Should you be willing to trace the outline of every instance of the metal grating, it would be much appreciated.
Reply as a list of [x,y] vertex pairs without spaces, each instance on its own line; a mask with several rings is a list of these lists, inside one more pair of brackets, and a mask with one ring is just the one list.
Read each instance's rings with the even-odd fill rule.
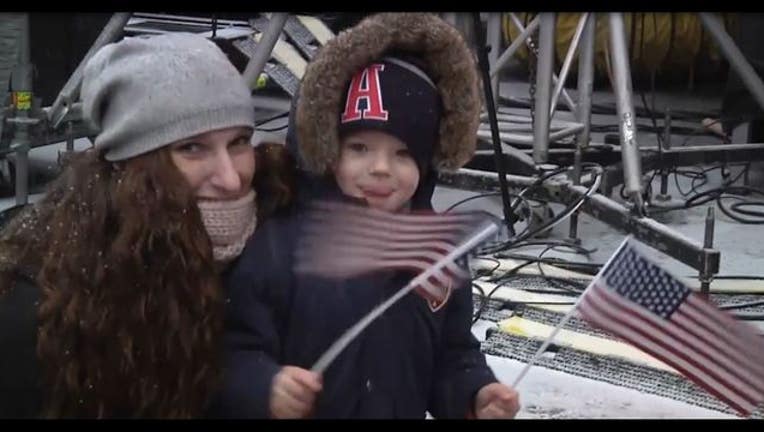
[[308,60],[312,59],[316,51],[318,43],[313,35],[294,15],[290,15],[287,20],[284,27],[284,31],[289,37],[304,57],[305,56]]
[[[680,375],[642,365],[635,364],[618,358],[592,354],[584,351],[552,344],[549,351],[556,352],[553,356],[543,356],[535,362],[539,366],[644,392],[718,411],[733,414],[737,413],[704,390]],[[483,351],[487,354],[513,359],[527,363],[541,346],[542,341],[508,334],[491,328],[483,345]],[[764,414],[761,408],[753,414],[752,418],[764,418]]]

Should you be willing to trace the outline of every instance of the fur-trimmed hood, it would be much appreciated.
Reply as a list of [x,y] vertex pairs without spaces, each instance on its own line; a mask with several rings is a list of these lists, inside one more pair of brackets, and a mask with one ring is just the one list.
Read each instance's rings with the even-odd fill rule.
[[321,48],[307,68],[301,84],[296,110],[296,129],[301,162],[304,169],[316,175],[325,174],[339,156],[338,117],[349,81],[358,70],[390,51],[403,51],[420,55],[426,66],[425,71],[438,87],[442,103],[442,110],[437,147],[433,153],[433,167],[439,170],[456,170],[470,160],[474,154],[482,100],[480,90],[480,81],[473,55],[459,31],[436,15],[424,13],[380,13],[367,18],[351,29],[343,31]]

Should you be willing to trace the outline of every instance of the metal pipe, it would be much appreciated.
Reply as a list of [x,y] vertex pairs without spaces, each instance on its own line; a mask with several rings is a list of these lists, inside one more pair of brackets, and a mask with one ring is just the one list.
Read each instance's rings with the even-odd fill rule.
[[[574,164],[573,181],[574,185],[580,185],[582,154],[585,148],[589,146],[591,118],[591,104],[593,87],[594,67],[594,52],[596,17],[595,13],[589,13],[582,27],[579,53],[578,72],[578,100],[575,119],[584,126],[577,138],[574,156]],[[578,217],[578,210],[570,216],[569,231],[569,240],[575,243],[581,242],[577,237]],[[553,111],[556,105],[552,105]]]
[[[659,142],[659,149],[662,157],[663,150],[670,150],[671,146],[671,113],[669,108],[667,108],[664,115],[664,128],[662,146]],[[664,199],[668,197],[668,171],[661,167],[660,192],[660,196]]]
[[33,90],[31,56],[30,39],[29,14],[24,13],[20,22],[19,37],[19,47],[17,63],[12,75],[11,84],[15,109],[15,117],[12,122],[16,124],[14,136],[9,149],[15,151],[14,165],[16,172],[15,196],[17,205],[25,205],[28,201],[28,167],[29,163],[28,153],[31,146],[29,129],[31,120],[29,114],[31,110],[33,101]]
[[631,197],[635,206],[634,211],[640,215],[644,214],[642,199],[641,170],[641,163],[638,145],[636,137],[636,120],[632,98],[632,87],[627,44],[626,43],[623,15],[619,13],[609,13],[610,52],[613,69],[613,87],[616,95],[621,143],[621,153],[624,170],[624,178],[625,190]]
[[[573,183],[575,185],[579,185],[581,176],[581,168],[582,152],[580,146],[577,146],[576,150],[574,154],[574,160]],[[580,243],[580,239],[577,238],[578,215],[580,210],[576,210],[570,217],[569,228],[569,233],[568,240],[576,243]]]
[[[488,64],[492,65],[496,64],[501,46],[501,14],[497,12],[488,13],[486,22],[487,28],[487,45],[491,47],[488,53]],[[499,78],[498,73],[494,75],[490,75],[490,83],[494,102],[498,105],[499,95]]]
[[720,49],[732,67],[739,76],[746,87],[754,97],[761,108],[764,109],[764,82],[747,60],[745,56],[736,45],[734,41],[724,29],[723,25],[718,17],[710,13],[698,13],[701,21],[706,29],[716,41]]
[[667,171],[663,170],[662,171],[660,178],[660,197],[664,199],[668,198],[668,175]]
[[270,57],[274,47],[284,27],[288,17],[288,13],[272,13],[268,26],[257,45],[254,52],[247,65],[243,73],[243,77],[252,89],[257,79],[264,68],[267,61]]
[[68,121],[67,124],[66,135],[67,133],[66,146],[66,150],[67,154],[68,154],[74,151],[74,142],[73,125],[73,121]]
[[[571,112],[575,112],[576,108],[576,105],[566,90],[563,87],[562,94],[563,100],[571,111]],[[524,28],[520,20],[516,17],[514,13],[510,13],[510,18],[517,29],[522,32]],[[555,84],[558,82],[558,77],[554,72],[552,75],[552,79]],[[531,47],[530,39],[525,39],[527,47]],[[528,50],[532,52],[528,55],[534,55],[535,53],[530,50]]]
[[62,89],[48,112],[48,118],[54,129],[58,127],[62,119],[71,106],[78,98],[84,70],[85,66],[91,57],[101,48],[107,44],[115,41],[122,33],[125,26],[131,17],[132,13],[115,13],[110,19]]
[[593,84],[594,80],[595,58],[595,44],[596,14],[591,13],[584,27],[582,35],[581,46],[579,52],[578,81],[578,100],[576,114],[576,120],[584,126],[578,137],[578,146],[583,149],[589,146],[590,140],[591,115]]
[[[705,221],[704,246],[704,249],[711,250],[713,249],[714,230],[715,226],[714,209],[713,205],[707,208],[707,213]],[[699,277],[701,283],[700,288],[701,294],[707,298],[710,290],[711,274],[701,269]]]
[[491,77],[495,76],[508,61],[512,57],[522,44],[526,43],[526,39],[539,27],[539,19],[537,15],[520,34],[512,41],[510,45],[499,57],[493,65],[490,72]]
[[559,75],[559,79],[556,84],[552,97],[550,113],[550,117],[553,117],[556,109],[556,105],[567,78],[574,55],[578,47],[584,27],[589,17],[589,13],[584,13],[578,23],[574,35],[567,52]]
[[550,115],[551,79],[553,72],[555,33],[555,13],[540,13],[539,46],[536,79],[536,90],[534,135],[533,150],[533,157],[536,164],[546,163],[548,159]]

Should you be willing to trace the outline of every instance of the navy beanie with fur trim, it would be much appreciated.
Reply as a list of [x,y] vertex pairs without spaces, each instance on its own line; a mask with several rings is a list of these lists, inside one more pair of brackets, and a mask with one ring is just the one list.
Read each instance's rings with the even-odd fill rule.
[[353,131],[373,129],[391,134],[406,144],[423,176],[431,165],[436,144],[438,142],[441,105],[440,97],[436,86],[423,70],[412,63],[397,57],[385,57],[380,60],[373,62],[354,75],[345,94],[345,103],[340,113],[339,126],[339,134],[341,138]]

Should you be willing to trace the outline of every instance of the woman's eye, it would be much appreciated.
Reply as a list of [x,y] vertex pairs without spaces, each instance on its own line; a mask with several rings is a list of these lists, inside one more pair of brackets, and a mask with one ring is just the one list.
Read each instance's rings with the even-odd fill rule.
[[199,143],[195,142],[187,142],[176,147],[176,151],[177,150],[184,153],[188,153],[192,154],[201,152],[203,150],[203,146]]
[[237,151],[246,149],[251,146],[251,136],[244,136],[244,135],[237,138],[229,144],[229,149],[235,150]]

